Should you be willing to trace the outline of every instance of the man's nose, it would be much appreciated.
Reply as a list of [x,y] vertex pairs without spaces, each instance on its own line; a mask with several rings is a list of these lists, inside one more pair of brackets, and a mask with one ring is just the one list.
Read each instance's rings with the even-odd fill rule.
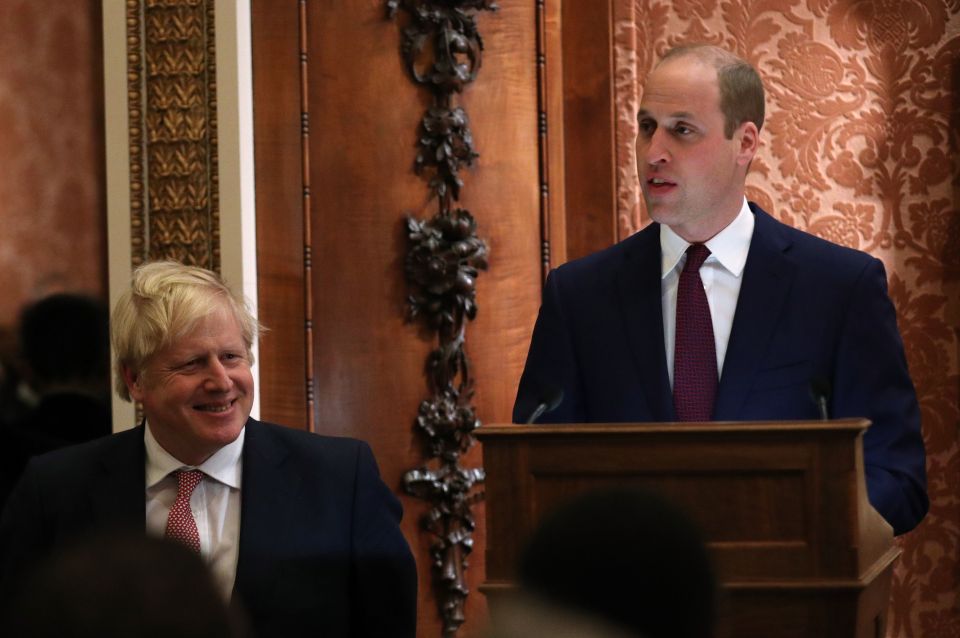
[[659,126],[650,136],[645,145],[644,155],[643,159],[647,164],[652,165],[661,164],[669,161],[670,157],[666,142],[667,142],[665,134]]
[[232,386],[233,382],[226,368],[219,359],[214,358],[208,369],[208,373],[205,380],[205,388],[210,391],[228,391]]

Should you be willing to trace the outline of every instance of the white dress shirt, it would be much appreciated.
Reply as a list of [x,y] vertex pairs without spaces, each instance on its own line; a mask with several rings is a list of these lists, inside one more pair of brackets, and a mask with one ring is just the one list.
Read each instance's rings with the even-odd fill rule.
[[[721,377],[724,361],[742,281],[743,272],[753,233],[755,221],[745,198],[738,217],[705,244],[711,253],[699,271],[710,309],[716,348],[717,368]],[[680,273],[686,260],[685,252],[690,244],[667,226],[660,224],[661,262],[661,294],[666,360],[671,389],[674,379],[675,332],[677,292]]]
[[190,504],[198,529],[202,558],[209,565],[216,583],[224,594],[226,601],[230,599],[236,575],[239,545],[240,519],[240,491],[242,472],[242,452],[245,433],[244,428],[236,440],[220,449],[199,466],[186,466],[161,447],[154,437],[148,422],[145,428],[146,468],[146,532],[160,537],[164,536],[168,515],[178,492],[177,479],[171,474],[178,470],[200,469],[204,476],[192,494]]

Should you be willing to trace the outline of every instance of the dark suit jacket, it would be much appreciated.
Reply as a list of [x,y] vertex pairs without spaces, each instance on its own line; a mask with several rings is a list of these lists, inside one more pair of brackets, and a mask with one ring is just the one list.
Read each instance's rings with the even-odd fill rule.
[[[868,495],[871,503],[900,534],[914,528],[927,512],[925,461],[918,404],[907,366],[882,262],[864,253],[838,246],[782,224],[751,203],[756,220],[713,413],[716,420],[779,420],[819,418],[817,407],[811,397],[811,381],[822,378],[831,387],[830,417],[865,417],[873,421],[863,440]],[[666,365],[662,320],[659,224],[655,224],[605,250],[561,266],[549,275],[514,408],[514,421],[523,422],[541,399],[558,387],[564,392],[561,405],[538,420],[545,423],[676,421]]]
[[102,437],[111,434],[111,414],[108,403],[83,394],[63,392],[42,396],[40,403],[16,421],[6,426],[0,426],[0,500],[0,511],[30,458],[53,450]]
[[[415,636],[417,582],[413,557],[398,525],[402,506],[380,479],[369,446],[354,439],[323,437],[249,419],[243,453],[240,544],[233,600],[241,602],[258,636],[395,637]],[[0,524],[0,555],[4,593],[8,593],[22,572],[57,545],[103,528],[145,528],[145,455],[142,427],[34,458],[12,496]]]

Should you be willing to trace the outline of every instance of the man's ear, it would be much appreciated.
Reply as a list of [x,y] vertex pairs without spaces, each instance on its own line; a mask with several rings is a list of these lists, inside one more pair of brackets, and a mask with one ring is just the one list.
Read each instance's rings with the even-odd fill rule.
[[144,395],[143,373],[134,371],[129,365],[123,364],[121,368],[124,381],[128,389],[129,394],[134,401],[141,402]]
[[745,167],[749,165],[759,148],[759,131],[755,123],[747,121],[741,124],[735,132],[734,137],[738,145],[737,152],[737,163]]

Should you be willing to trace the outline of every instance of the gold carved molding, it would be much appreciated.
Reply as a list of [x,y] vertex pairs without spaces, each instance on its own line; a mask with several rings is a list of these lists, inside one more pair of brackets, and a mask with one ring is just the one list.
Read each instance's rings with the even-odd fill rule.
[[132,263],[135,267],[149,260],[169,259],[220,271],[218,173],[214,0],[128,0],[126,4],[127,38],[129,139]]

